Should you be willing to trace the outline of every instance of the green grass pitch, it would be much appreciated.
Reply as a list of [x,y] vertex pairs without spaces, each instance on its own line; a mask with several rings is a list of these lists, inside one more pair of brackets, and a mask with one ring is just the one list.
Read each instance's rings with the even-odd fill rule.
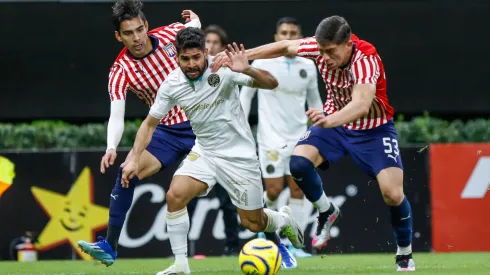
[[[107,268],[99,263],[87,261],[42,261],[30,263],[6,262],[0,262],[0,274],[44,274],[73,275],[100,274],[106,275],[113,274],[154,274],[158,271],[162,270],[172,263],[172,259],[120,259],[112,266]],[[298,260],[299,268],[292,270],[281,270],[278,274],[386,274],[395,273],[394,258],[393,254],[346,254],[338,255],[317,256],[312,258]],[[414,257],[417,268],[416,274],[490,274],[490,253],[415,253]],[[201,260],[189,260],[193,274],[208,275],[215,275],[242,274],[238,266],[238,259],[234,257],[211,257]]]

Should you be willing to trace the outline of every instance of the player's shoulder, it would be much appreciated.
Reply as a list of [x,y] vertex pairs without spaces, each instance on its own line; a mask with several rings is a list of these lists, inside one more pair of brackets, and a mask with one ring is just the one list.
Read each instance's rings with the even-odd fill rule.
[[270,59],[257,59],[253,61],[251,65],[254,67],[263,69],[271,66],[275,66],[278,62],[278,58],[274,58]]
[[124,47],[120,52],[115,59],[115,60],[110,69],[112,71],[118,69],[118,68],[126,70],[127,68],[127,63],[130,62],[131,62],[131,58],[128,56],[126,47]]
[[310,59],[297,56],[299,57],[295,57],[296,62],[302,66],[306,66],[310,68],[316,69],[316,66],[314,61]]
[[176,22],[169,25],[160,26],[160,27],[153,29],[148,32],[148,34],[152,35],[159,34],[163,33],[168,32],[175,34],[175,32],[181,29],[185,28],[185,25],[179,22]]
[[181,69],[179,68],[177,68],[168,74],[168,75],[164,82],[166,82],[171,86],[179,86],[187,82]]
[[368,56],[373,55],[377,55],[377,51],[374,45],[367,41],[363,40],[356,36],[357,35],[352,34],[352,38],[353,44],[354,42],[356,46],[356,50],[363,54],[363,55]]
[[313,45],[317,45],[316,38],[315,36],[311,36],[309,37],[305,37],[300,39],[301,46],[302,45],[310,44]]

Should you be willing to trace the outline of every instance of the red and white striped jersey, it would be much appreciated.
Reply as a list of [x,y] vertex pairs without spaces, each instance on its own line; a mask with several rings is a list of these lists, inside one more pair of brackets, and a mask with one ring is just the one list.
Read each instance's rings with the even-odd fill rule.
[[352,33],[353,48],[353,52],[349,63],[343,68],[333,69],[329,69],[324,59],[320,54],[315,37],[311,37],[303,39],[298,49],[298,55],[307,58],[314,59],[321,75],[326,85],[327,97],[324,107],[324,111],[330,114],[337,112],[347,105],[352,99],[352,94],[354,85],[371,83],[376,85],[376,94],[368,114],[348,124],[344,125],[347,129],[356,130],[363,130],[375,128],[388,122],[393,116],[394,112],[393,108],[389,104],[386,91],[386,83],[384,67],[382,62],[374,46],[368,42],[361,40]]
[[[170,25],[157,28],[148,32],[148,34],[153,44],[153,49],[149,54],[142,58],[135,58],[125,47],[119,54],[110,70],[108,88],[111,101],[118,100],[126,100],[126,96],[127,90],[132,91],[150,107],[153,105],[159,88],[170,73],[178,67],[176,60],[175,36],[179,30],[185,28],[185,24],[175,23]],[[166,125],[172,125],[187,121],[188,119],[185,113],[180,106],[174,106],[160,122]]]

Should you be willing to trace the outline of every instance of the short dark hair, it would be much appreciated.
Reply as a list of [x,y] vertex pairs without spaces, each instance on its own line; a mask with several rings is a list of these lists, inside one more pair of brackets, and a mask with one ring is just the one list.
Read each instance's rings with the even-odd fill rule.
[[276,30],[283,24],[292,24],[296,25],[301,31],[301,27],[298,23],[296,18],[290,17],[283,17],[279,19],[276,24]]
[[219,38],[222,45],[225,46],[228,44],[228,37],[226,31],[221,27],[217,25],[208,25],[210,26],[206,27],[204,31],[206,37],[209,33],[213,33],[216,34]]
[[113,11],[112,15],[113,19],[113,23],[116,31],[120,31],[120,23],[126,20],[130,20],[134,18],[139,17],[144,21],[146,21],[146,17],[141,10],[143,6],[142,0],[118,0],[112,7]]
[[343,17],[339,16],[332,16],[324,19],[320,22],[316,30],[315,35],[316,39],[319,44],[334,44],[338,45],[343,44],[348,42],[351,37],[351,29],[348,23]]
[[205,52],[205,37],[204,32],[199,28],[190,27],[179,30],[177,33],[175,41],[176,45],[177,52],[180,53],[185,49],[198,48]]

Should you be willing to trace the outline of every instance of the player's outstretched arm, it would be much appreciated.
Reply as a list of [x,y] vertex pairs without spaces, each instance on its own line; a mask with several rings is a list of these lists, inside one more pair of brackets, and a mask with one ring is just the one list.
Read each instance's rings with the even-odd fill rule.
[[240,50],[235,42],[232,47],[230,44],[225,51],[229,61],[224,63],[224,66],[229,68],[233,71],[238,73],[242,73],[251,77],[253,81],[252,83],[247,83],[246,87],[247,86],[251,86],[256,88],[269,89],[275,89],[278,85],[278,81],[272,74],[267,71],[251,67],[249,64],[245,54],[245,50],[243,44],[240,44]]
[[251,49],[246,51],[246,55],[249,60],[262,59],[269,59],[278,57],[283,56],[298,56],[298,49],[301,43],[301,39],[296,40],[285,40],[271,43]]
[[127,187],[131,179],[137,174],[138,170],[138,166],[140,158],[143,152],[150,142],[153,134],[160,121],[161,120],[150,115],[145,119],[138,130],[135,140],[130,158],[126,162],[121,165],[123,167],[122,178],[122,183],[123,187]]
[[[299,54],[297,52],[302,40],[284,40],[282,41],[276,42],[250,49],[245,52],[248,60],[263,59],[269,59],[287,55],[290,56],[296,56]],[[229,58],[225,52],[219,52],[213,59],[213,64],[211,65],[211,69],[214,73],[227,62],[229,62]]]

